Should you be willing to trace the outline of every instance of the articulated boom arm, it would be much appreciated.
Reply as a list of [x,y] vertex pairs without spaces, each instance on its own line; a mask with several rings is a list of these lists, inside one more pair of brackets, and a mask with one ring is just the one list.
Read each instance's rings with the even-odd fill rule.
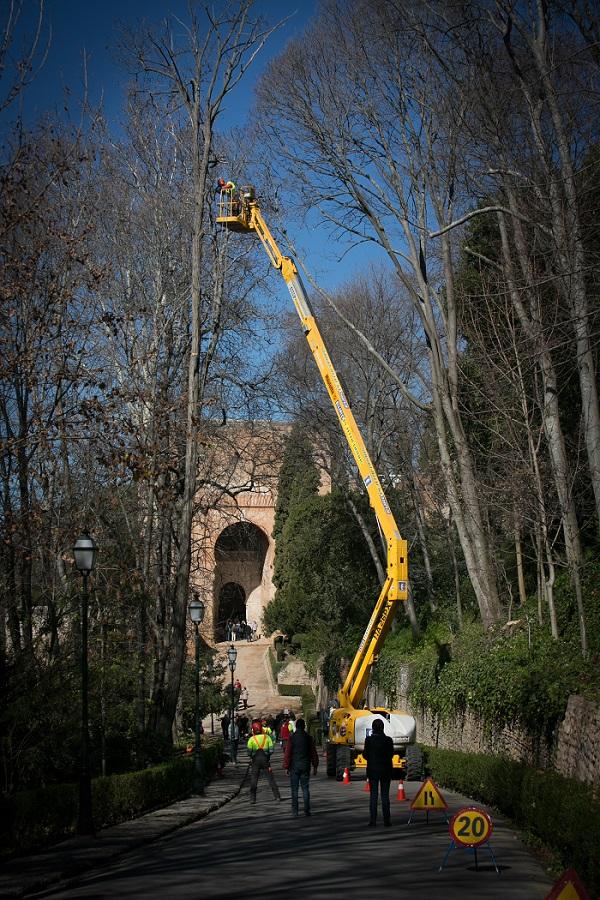
[[294,261],[290,258],[282,255],[262,216],[258,204],[251,194],[243,198],[239,208],[234,209],[232,198],[221,195],[218,222],[233,230],[247,233],[255,231],[262,243],[273,266],[281,271],[301,321],[306,338],[359,471],[386,542],[387,550],[387,577],[344,684],[338,695],[341,707],[357,707],[364,695],[371,671],[392,621],[397,602],[408,600],[408,575],[407,542],[402,538],[357,424],[323,340]]

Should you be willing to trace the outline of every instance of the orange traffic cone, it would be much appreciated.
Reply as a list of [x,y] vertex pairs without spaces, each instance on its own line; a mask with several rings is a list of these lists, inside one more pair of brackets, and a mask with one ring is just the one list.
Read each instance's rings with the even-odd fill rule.
[[362,792],[365,792],[370,793],[371,791],[370,782],[368,778],[367,776],[365,786]]
[[398,786],[396,801],[406,801],[407,799],[404,788],[404,782],[400,779]]
[[344,772],[342,782],[344,784],[349,784],[350,782],[350,776],[349,769],[347,766],[344,770]]

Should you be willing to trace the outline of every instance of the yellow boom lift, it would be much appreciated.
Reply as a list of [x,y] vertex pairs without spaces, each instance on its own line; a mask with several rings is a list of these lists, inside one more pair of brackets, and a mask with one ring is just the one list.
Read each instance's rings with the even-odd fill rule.
[[407,542],[402,537],[363,439],[326,347],[293,258],[282,254],[262,215],[253,187],[246,187],[238,194],[226,188],[219,193],[217,222],[230,231],[245,233],[255,232],[262,244],[273,267],[280,271],[285,281],[302,324],[303,330],[367,492],[387,547],[387,572],[385,581],[344,683],[338,694],[339,705],[330,718],[327,751],[327,774],[341,779],[345,768],[363,768],[366,764],[362,753],[366,736],[371,733],[373,720],[378,718],[383,720],[385,733],[393,738],[396,752],[393,763],[400,777],[419,778],[422,770],[422,758],[420,748],[414,744],[416,727],[414,719],[402,711],[379,708],[369,709],[362,706],[370,675],[393,619],[397,604],[408,599],[408,573]]

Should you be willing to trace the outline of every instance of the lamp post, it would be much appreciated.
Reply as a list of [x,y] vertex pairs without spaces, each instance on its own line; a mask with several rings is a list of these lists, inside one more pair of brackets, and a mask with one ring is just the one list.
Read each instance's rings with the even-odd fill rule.
[[[230,735],[234,734],[233,724],[234,722],[234,673],[236,665],[237,651],[235,647],[231,645],[227,652],[228,661],[231,674],[231,705],[230,728]],[[234,759],[233,747],[231,743],[234,738],[230,738],[230,752],[232,760]]]
[[92,808],[91,778],[89,758],[89,717],[88,694],[88,578],[94,567],[97,551],[96,542],[85,532],[76,541],[73,548],[75,566],[82,576],[83,582],[80,611],[81,679],[81,745],[79,791],[79,805],[77,831],[79,835],[94,835],[94,826]]
[[188,605],[190,618],[195,628],[195,732],[193,792],[200,795],[204,795],[204,776],[201,752],[200,719],[200,642],[199,627],[203,620],[205,612],[205,604],[199,599],[198,594],[194,591],[193,598]]

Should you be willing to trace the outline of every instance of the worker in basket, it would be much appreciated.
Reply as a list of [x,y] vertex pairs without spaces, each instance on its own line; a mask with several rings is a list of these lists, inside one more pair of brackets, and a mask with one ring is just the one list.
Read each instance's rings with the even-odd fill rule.
[[222,178],[219,178],[217,184],[217,188],[220,193],[222,202],[225,201],[225,205],[230,208],[232,215],[238,215],[240,211],[240,199],[236,184],[231,180],[226,181]]

